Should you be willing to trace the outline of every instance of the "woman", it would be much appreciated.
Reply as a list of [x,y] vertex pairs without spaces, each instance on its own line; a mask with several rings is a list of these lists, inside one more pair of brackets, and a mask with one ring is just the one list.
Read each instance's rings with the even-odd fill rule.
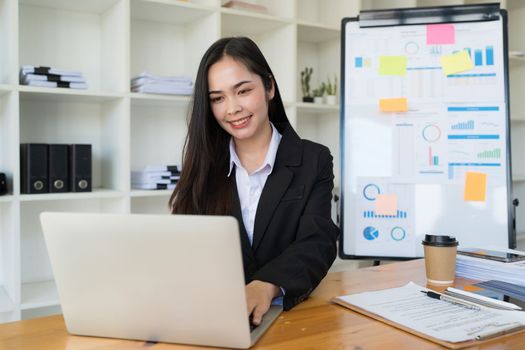
[[272,71],[256,44],[248,38],[221,38],[209,48],[201,60],[196,79],[194,97],[185,148],[181,177],[170,199],[172,214],[234,215],[238,220],[240,226],[248,312],[257,326],[275,298],[283,295],[283,309],[288,310],[306,298],[324,277],[336,256],[336,241],[339,231],[331,219],[331,194],[333,187],[333,163],[328,148],[299,138],[289,123]]

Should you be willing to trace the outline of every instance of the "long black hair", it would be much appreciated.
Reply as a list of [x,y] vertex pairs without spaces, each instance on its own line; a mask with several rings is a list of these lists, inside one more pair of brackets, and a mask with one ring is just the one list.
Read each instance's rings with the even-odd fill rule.
[[201,60],[198,70],[194,88],[193,102],[191,110],[188,131],[183,151],[183,163],[180,180],[172,194],[169,202],[172,214],[189,214],[228,215],[232,214],[232,207],[235,184],[234,176],[227,176],[229,169],[229,144],[230,136],[217,122],[212,112],[209,99],[208,72],[211,66],[226,56],[230,57],[242,64],[251,72],[260,76],[266,91],[270,91],[274,87],[274,96],[269,102],[268,108],[269,120],[280,130],[289,124],[284,107],[274,75],[258,46],[250,39],[246,37],[231,37],[220,39],[210,46]]

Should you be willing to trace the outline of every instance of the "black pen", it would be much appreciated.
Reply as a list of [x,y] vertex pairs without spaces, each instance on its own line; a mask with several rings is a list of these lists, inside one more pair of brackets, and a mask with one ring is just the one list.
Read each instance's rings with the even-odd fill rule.
[[476,310],[480,310],[481,309],[479,305],[472,302],[467,301],[453,297],[428,290],[429,291],[420,291],[425,294],[429,297],[435,299],[440,300],[461,306],[470,309]]

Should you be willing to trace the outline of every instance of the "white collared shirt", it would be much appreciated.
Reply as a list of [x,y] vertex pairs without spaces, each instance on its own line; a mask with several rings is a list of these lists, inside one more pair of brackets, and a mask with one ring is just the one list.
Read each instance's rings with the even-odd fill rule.
[[255,216],[258,204],[263,188],[268,177],[271,173],[273,169],[279,144],[282,136],[277,130],[271,122],[272,135],[266,156],[261,166],[251,174],[248,173],[241,163],[235,150],[233,138],[229,142],[230,158],[230,169],[228,175],[230,176],[234,165],[236,168],[235,174],[243,221],[250,243],[253,244],[253,236]]

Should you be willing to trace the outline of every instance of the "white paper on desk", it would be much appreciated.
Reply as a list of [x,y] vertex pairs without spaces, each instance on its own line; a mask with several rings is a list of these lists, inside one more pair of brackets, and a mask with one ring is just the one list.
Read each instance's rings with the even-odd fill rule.
[[525,312],[496,310],[483,307],[479,310],[473,310],[447,302],[430,298],[420,291],[428,289],[410,282],[402,287],[342,296],[337,298],[347,303],[352,304],[401,325],[438,339],[450,342],[460,342],[474,339],[481,332],[507,328],[513,325],[525,325]]

